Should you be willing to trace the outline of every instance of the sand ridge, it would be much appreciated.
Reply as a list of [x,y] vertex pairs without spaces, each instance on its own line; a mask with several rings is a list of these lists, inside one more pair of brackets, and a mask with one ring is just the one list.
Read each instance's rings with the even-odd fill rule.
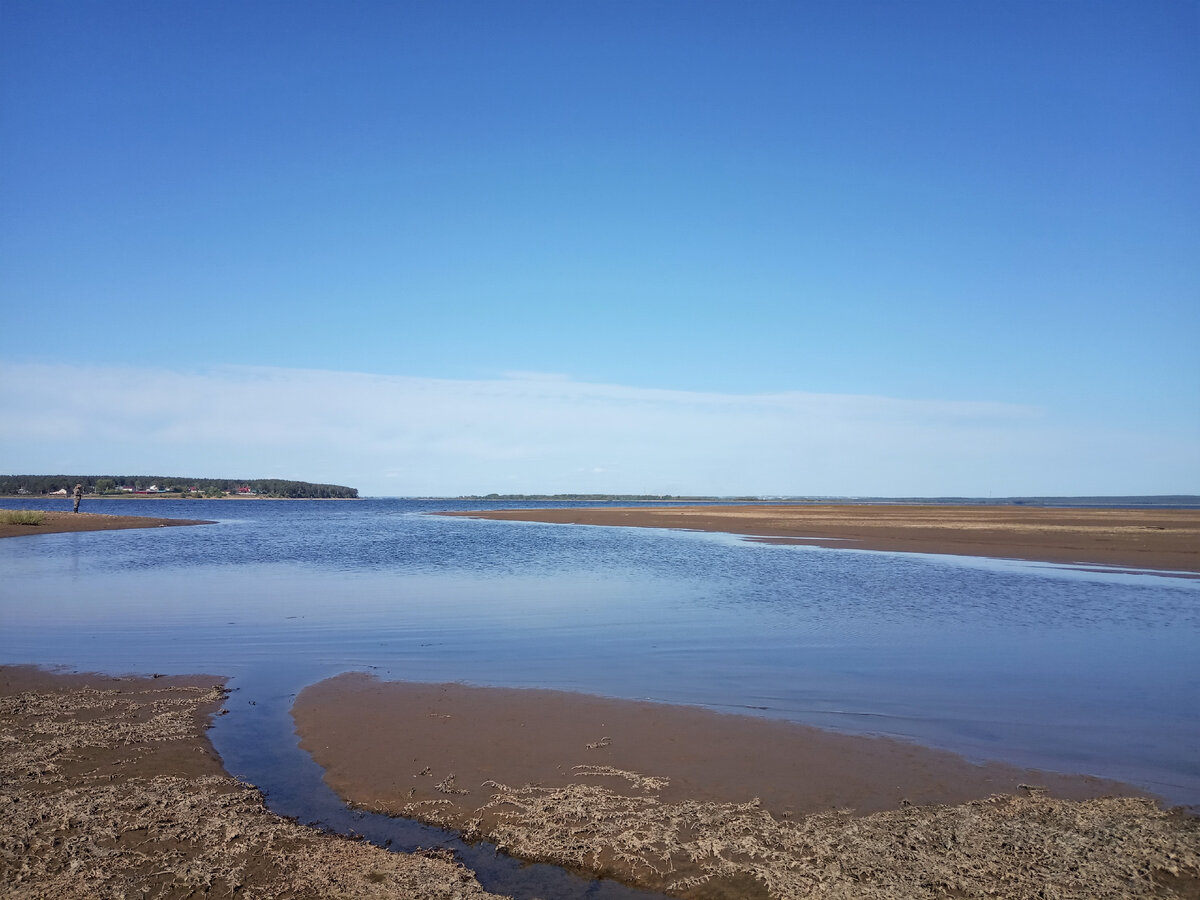
[[1126,509],[1087,509],[1014,506],[970,506],[890,504],[762,504],[754,505],[658,507],[607,507],[457,511],[438,514],[510,521],[698,530],[731,533],[770,541],[827,547],[1005,558],[1067,564],[1091,564],[1200,574],[1200,510]]
[[37,510],[42,516],[42,524],[34,525],[0,523],[0,538],[42,535],[54,533],[82,532],[177,526],[217,524],[210,520],[193,520],[139,516],[112,515],[82,512],[78,513],[58,510],[51,511]]

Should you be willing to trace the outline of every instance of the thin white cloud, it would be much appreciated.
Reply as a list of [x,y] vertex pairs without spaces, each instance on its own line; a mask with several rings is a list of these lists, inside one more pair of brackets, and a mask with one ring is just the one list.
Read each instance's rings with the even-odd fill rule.
[[557,373],[517,370],[510,370],[502,373],[502,377],[509,380],[532,381],[571,381],[570,376],[563,373]]
[[183,370],[0,363],[0,442],[6,471],[138,472],[203,476],[281,477],[352,484],[367,494],[596,491],[742,494],[888,495],[1183,492],[1195,490],[1196,443],[1162,441],[1154,436],[1083,433],[1056,427],[1044,412],[1026,406],[790,392],[748,395],[680,391],[578,382],[532,374],[473,381],[250,367]]

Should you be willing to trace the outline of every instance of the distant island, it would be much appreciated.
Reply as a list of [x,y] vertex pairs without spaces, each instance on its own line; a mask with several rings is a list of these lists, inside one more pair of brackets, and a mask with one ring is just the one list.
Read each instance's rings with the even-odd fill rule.
[[279,479],[223,479],[141,475],[0,475],[0,496],[55,496],[70,495],[76,484],[82,484],[87,495],[117,498],[126,497],[156,497],[172,499],[208,498],[327,499],[358,499],[358,489],[346,486]]

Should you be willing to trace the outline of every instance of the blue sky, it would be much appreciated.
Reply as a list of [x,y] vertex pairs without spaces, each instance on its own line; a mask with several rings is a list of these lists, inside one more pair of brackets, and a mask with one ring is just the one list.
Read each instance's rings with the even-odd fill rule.
[[1193,2],[443,2],[0,2],[0,373],[0,470],[292,477],[352,484],[371,494],[525,491],[914,495],[1200,493],[1200,58],[1200,4]]

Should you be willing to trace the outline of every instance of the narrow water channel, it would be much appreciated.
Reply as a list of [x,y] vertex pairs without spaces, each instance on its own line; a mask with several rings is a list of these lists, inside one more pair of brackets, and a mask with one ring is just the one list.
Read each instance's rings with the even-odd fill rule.
[[521,900],[664,900],[667,895],[633,888],[609,879],[586,878],[557,866],[523,862],[498,851],[492,843],[466,843],[455,833],[411,820],[351,809],[323,782],[323,771],[299,745],[289,711],[295,695],[293,686],[264,672],[231,679],[225,714],[215,718],[210,737],[228,772],[260,788],[270,809],[280,815],[333,833],[360,837],[376,845],[396,852],[412,852],[419,849],[445,848],[474,873],[485,890]]

